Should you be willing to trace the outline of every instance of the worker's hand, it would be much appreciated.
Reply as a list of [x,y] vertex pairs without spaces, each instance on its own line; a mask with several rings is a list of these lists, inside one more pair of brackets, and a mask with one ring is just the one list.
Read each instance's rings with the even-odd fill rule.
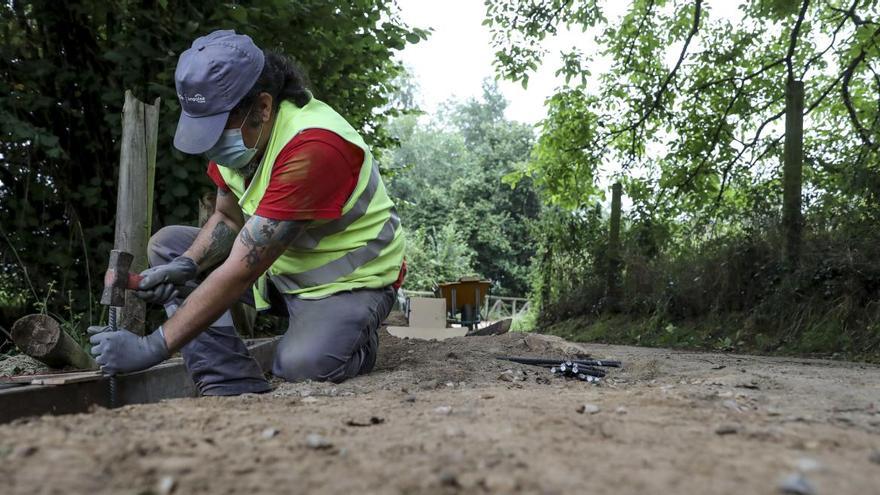
[[137,371],[149,368],[160,363],[169,357],[169,354],[163,333],[161,328],[146,336],[138,336],[131,332],[122,328],[112,332],[108,326],[93,326],[88,328],[88,333],[90,334],[91,352],[102,371],[110,375]]
[[196,278],[198,266],[195,261],[187,257],[181,256],[173,259],[170,263],[145,270],[141,273],[142,279],[135,294],[141,299],[152,303],[165,304],[177,296],[178,292],[175,286],[182,285]]

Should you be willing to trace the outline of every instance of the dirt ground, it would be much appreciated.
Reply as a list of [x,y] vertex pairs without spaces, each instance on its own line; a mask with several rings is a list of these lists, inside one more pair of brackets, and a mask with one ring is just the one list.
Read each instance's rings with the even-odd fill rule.
[[[612,493],[616,495],[657,493],[778,494],[784,478],[801,475],[801,493],[880,494],[880,368],[869,365],[827,361],[680,352],[660,349],[571,344],[554,337],[515,333],[493,337],[467,337],[438,342],[402,340],[384,334],[376,372],[338,385],[317,383],[281,384],[271,393],[230,398],[182,399],[71,416],[34,418],[0,426],[0,494],[103,493],[141,494],[312,493]],[[584,353],[625,362],[599,385],[554,378],[546,370],[493,360],[493,355],[556,356]]]

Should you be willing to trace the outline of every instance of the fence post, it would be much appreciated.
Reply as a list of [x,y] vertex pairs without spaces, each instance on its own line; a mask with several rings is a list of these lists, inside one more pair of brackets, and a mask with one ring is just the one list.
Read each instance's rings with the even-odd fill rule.
[[621,203],[622,187],[619,182],[612,185],[612,197],[609,236],[607,254],[608,268],[606,288],[606,307],[612,310],[616,310],[619,299],[620,239],[621,209]]
[[783,245],[782,256],[784,264],[790,269],[796,269],[800,256],[801,238],[803,223],[801,205],[803,154],[803,122],[804,100],[804,82],[788,79],[786,86],[786,110],[784,152],[783,173],[783,210],[782,215],[783,237]]
[[[153,105],[148,105],[134,97],[128,89],[125,94],[123,114],[114,246],[118,249],[131,253],[134,257],[131,268],[132,272],[140,272],[148,267],[147,246],[151,233],[151,225],[160,99],[156,98]],[[125,304],[120,315],[119,326],[140,335],[144,334],[146,309],[145,303],[133,295],[132,291],[126,291]]]

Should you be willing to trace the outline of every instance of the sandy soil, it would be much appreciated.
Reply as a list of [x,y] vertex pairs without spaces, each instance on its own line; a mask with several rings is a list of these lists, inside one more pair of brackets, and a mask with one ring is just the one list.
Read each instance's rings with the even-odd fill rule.
[[[136,494],[199,493],[569,493],[578,492],[626,494],[665,493],[778,494],[781,480],[800,472],[811,486],[801,493],[880,494],[880,367],[828,361],[677,352],[668,350],[597,345],[578,346],[540,335],[510,334],[496,337],[466,337],[435,343],[383,337],[380,361],[375,373],[338,385],[314,383],[281,384],[270,394],[232,398],[185,399],[70,416],[34,418],[0,426],[0,492],[5,494],[118,493]],[[625,362],[599,386],[552,377],[541,369],[493,360],[495,354],[555,356],[580,352]],[[585,403],[599,408],[595,413],[577,412]],[[499,378],[509,368],[517,381]]]

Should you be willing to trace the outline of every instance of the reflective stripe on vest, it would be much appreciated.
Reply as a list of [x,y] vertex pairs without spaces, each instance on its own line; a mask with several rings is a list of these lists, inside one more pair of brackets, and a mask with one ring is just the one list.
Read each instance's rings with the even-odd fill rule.
[[234,171],[219,167],[221,174],[236,196],[243,212],[247,217],[255,213],[271,181],[275,161],[285,146],[305,129],[326,129],[363,150],[364,158],[358,171],[357,182],[342,208],[341,215],[334,219],[309,221],[302,234],[292,241],[285,252],[273,263],[254,288],[255,302],[259,310],[269,306],[264,293],[269,279],[283,293],[310,299],[325,297],[340,291],[364,288],[373,289],[390,285],[398,278],[403,258],[404,241],[402,229],[369,148],[355,129],[330,107],[313,98],[306,106],[300,108],[287,101],[281,102],[265,153],[249,184]]
[[312,228],[308,228],[291,243],[291,247],[299,249],[314,249],[324,237],[344,231],[348,227],[367,212],[369,205],[373,199],[380,181],[379,167],[374,162],[372,168],[369,180],[367,185],[361,193],[356,202],[348,211],[339,218],[317,226]]
[[370,261],[378,257],[383,250],[394,240],[396,231],[400,223],[396,210],[392,209],[388,218],[376,238],[368,242],[364,245],[347,253],[340,258],[313,269],[295,274],[274,275],[269,277],[279,290],[288,292],[330,283],[353,272]]

